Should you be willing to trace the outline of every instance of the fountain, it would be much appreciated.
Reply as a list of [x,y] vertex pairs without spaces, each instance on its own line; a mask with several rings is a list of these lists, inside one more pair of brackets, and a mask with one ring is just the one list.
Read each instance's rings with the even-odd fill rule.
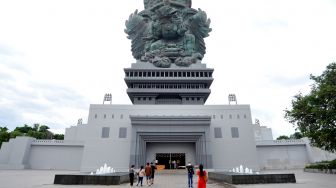
[[244,173],[243,167],[244,166],[240,165],[239,170],[240,173]]
[[57,174],[55,175],[54,184],[61,184],[70,185],[81,184],[102,185],[119,185],[123,183],[129,182],[128,172],[116,172],[116,170],[105,163],[104,165],[100,167],[94,172],[85,173],[69,174]]
[[106,174],[111,174],[116,172],[115,169],[112,168],[105,163],[103,167],[102,165],[101,167],[97,169],[95,173],[91,172],[90,175],[95,175],[93,174],[97,175]]
[[209,172],[209,178],[214,180],[221,181],[232,184],[251,184],[270,183],[296,183],[295,175],[293,174],[264,174],[266,173],[261,174],[258,172],[253,172],[253,170],[252,169],[242,165],[237,166],[239,167],[235,167],[231,169],[227,172]]
[[241,173],[248,174],[253,174],[253,170],[248,168],[248,166],[247,168],[246,166],[244,170],[243,165],[238,166],[240,167],[231,168],[233,169],[228,171],[230,172],[237,173],[243,174]]

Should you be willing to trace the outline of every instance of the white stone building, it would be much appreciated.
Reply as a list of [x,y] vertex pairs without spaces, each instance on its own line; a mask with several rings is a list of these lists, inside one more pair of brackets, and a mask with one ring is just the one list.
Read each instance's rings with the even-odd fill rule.
[[105,163],[120,171],[128,170],[129,165],[134,164],[138,167],[148,162],[154,161],[166,168],[172,168],[173,160],[179,166],[183,166],[188,162],[195,164],[204,164],[206,168],[217,170],[228,170],[241,164],[255,170],[264,169],[277,169],[302,168],[306,163],[335,158],[335,154],[331,154],[310,146],[308,139],[296,140],[273,141],[271,129],[252,123],[250,105],[231,104],[225,105],[204,105],[210,91],[213,69],[206,68],[204,64],[198,63],[187,68],[157,68],[148,63],[136,62],[131,68],[125,69],[125,80],[129,88],[127,92],[134,105],[92,104],[89,110],[88,122],[67,128],[64,141],[50,140],[38,140],[27,137],[19,137],[3,144],[0,153],[0,169],[55,169],[78,170],[86,172],[94,170]]

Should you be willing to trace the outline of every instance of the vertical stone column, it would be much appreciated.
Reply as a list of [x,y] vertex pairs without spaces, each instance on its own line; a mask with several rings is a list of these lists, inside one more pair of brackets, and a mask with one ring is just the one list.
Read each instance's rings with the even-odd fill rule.
[[139,155],[137,151],[138,151],[138,139],[139,139],[137,134],[136,129],[137,128],[133,127],[131,129],[131,139],[130,156],[130,162],[129,166],[131,165],[135,165],[136,169],[138,166],[138,159]]
[[211,144],[210,131],[210,127],[206,127],[205,130],[204,140],[205,146],[205,162],[206,168],[211,169],[213,168],[212,155]]

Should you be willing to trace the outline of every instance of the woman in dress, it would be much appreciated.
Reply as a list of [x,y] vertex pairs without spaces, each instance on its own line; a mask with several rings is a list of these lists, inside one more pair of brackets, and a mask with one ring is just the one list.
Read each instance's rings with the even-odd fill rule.
[[197,188],[206,188],[207,177],[207,173],[204,169],[203,171],[203,166],[201,163],[199,166],[199,169],[196,174],[198,175],[198,184]]

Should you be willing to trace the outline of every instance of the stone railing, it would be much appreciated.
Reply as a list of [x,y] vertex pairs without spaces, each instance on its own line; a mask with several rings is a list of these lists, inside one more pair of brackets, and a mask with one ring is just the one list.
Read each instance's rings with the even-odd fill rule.
[[270,140],[256,141],[256,145],[259,146],[276,145],[304,145],[307,143],[304,140],[300,139],[290,139],[286,140]]
[[83,146],[84,144],[84,142],[80,141],[76,141],[60,140],[41,140],[37,139],[32,142],[32,145],[66,145]]

